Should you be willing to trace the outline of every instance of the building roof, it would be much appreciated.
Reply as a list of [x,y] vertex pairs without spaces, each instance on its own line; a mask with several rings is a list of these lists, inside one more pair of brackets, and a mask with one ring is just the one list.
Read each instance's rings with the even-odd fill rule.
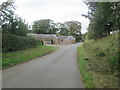
[[74,40],[76,39],[72,36],[68,36],[65,40]]
[[57,36],[53,34],[36,34],[30,33],[27,35],[31,36],[42,39],[50,39],[57,38]]
[[58,36],[58,39],[70,40],[74,40],[76,39],[72,36]]
[[76,39],[72,36],[58,36],[58,37],[54,34],[40,34],[28,33],[28,36],[31,36],[36,38],[37,39],[44,40],[42,39],[49,40],[50,40],[54,38],[62,39],[67,40],[74,40]]
[[58,36],[58,39],[65,39],[69,36]]

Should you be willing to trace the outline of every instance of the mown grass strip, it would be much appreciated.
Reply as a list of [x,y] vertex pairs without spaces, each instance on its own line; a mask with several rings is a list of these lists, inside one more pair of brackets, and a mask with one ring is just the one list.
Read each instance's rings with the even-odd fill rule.
[[2,68],[4,68],[2,69],[7,68],[11,66],[15,66],[14,65],[22,63],[37,57],[42,56],[46,54],[56,50],[56,47],[48,46],[37,46],[36,48],[32,48],[24,50],[12,52],[7,53],[3,53],[2,56]]
[[79,46],[81,47],[78,47],[78,63],[80,71],[80,73],[81,75],[86,88],[94,88],[94,85],[92,77],[89,71],[88,72],[88,68],[89,68],[86,60],[84,59],[88,57],[87,54],[88,53],[84,50],[83,46]]

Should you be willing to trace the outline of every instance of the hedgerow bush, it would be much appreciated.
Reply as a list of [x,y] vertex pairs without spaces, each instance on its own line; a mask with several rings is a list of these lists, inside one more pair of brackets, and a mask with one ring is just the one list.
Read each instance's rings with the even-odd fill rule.
[[35,38],[29,37],[23,37],[15,35],[9,34],[3,34],[2,37],[2,52],[7,52],[21,50],[28,48],[32,48],[37,46],[39,44],[37,43],[42,43],[40,42],[39,41],[34,39]]

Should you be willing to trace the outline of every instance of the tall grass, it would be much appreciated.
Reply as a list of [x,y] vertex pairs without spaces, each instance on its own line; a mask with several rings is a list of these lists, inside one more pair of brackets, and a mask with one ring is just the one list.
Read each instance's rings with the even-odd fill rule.
[[96,41],[88,41],[83,44],[83,46],[86,51],[87,52],[90,59],[89,64],[88,62],[89,66],[90,69],[89,70],[92,74],[93,80],[95,84],[95,87],[98,88],[116,88],[120,87],[118,85],[118,70],[120,67],[118,62],[119,62],[118,56],[120,52],[119,53],[118,46],[119,45],[118,42],[119,38],[118,37],[118,33],[116,34],[110,35],[101,39],[100,39]]

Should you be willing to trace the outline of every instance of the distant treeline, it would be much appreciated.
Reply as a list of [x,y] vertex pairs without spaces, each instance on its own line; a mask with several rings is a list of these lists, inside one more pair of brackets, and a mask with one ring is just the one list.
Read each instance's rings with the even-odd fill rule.
[[42,19],[40,20],[34,21],[32,27],[32,32],[31,30],[32,33],[45,34],[49,34],[64,35],[69,36],[70,35],[75,37],[76,39],[76,41],[80,41],[81,39],[82,34],[81,33],[81,23],[77,21],[67,21],[63,23],[56,23],[52,20],[48,19]]

